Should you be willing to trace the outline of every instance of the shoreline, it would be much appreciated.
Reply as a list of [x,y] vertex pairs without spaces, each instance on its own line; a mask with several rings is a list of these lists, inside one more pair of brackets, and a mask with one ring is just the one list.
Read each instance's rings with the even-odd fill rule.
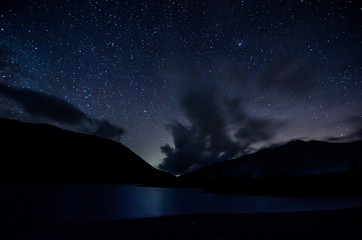
[[41,224],[29,223],[1,223],[0,232],[0,239],[106,239],[224,239],[336,239],[362,239],[362,207],[335,210],[325,210],[317,211],[278,213],[255,213],[233,214],[205,214],[170,216],[162,217],[107,221],[101,222],[77,223],[45,223]]

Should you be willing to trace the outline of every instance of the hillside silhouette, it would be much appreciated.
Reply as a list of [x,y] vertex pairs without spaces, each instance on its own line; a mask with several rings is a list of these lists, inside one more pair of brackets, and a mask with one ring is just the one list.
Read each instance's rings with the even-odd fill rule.
[[0,182],[4,183],[23,182],[101,182],[128,183],[140,183],[158,181],[166,181],[173,178],[174,176],[154,168],[129,149],[120,143],[95,136],[68,131],[52,126],[44,124],[32,124],[6,119],[0,119],[0,130],[1,134],[0,141],[1,150],[0,171]]
[[360,187],[362,183],[362,141],[346,143],[331,143],[319,141],[312,141],[306,142],[298,140],[277,147],[264,149],[258,152],[235,159],[210,165],[182,175],[172,182],[169,182],[168,186],[177,187],[186,187],[201,188],[208,192],[231,194],[260,195],[310,195],[314,196],[321,195],[362,195],[362,190]]
[[362,160],[362,141],[358,141],[346,143],[332,143],[321,141],[306,141],[296,140],[277,147],[267,148],[261,150],[255,153],[246,155],[239,158],[223,162],[216,163],[182,175],[181,179],[202,179],[225,178],[241,178],[249,175],[254,178],[258,178],[273,175],[306,175],[320,173],[342,171],[348,169],[353,161],[357,166],[361,166]]

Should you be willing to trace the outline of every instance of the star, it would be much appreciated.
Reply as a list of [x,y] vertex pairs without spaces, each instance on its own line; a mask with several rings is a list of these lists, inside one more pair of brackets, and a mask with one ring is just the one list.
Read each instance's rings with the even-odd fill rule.
[[[231,115],[240,110],[240,116],[249,116],[266,121],[280,119],[286,122],[268,141],[275,144],[302,137],[322,140],[328,137],[340,137],[340,132],[335,128],[336,122],[351,132],[356,128],[349,120],[361,114],[362,90],[361,69],[357,63],[361,55],[360,40],[360,31],[356,24],[360,11],[349,2],[341,1],[337,6],[335,2],[324,0],[311,4],[300,4],[296,7],[288,1],[266,1],[262,4],[251,1],[232,1],[228,4],[209,1],[150,1],[147,5],[138,1],[85,1],[27,1],[13,0],[13,4],[0,13],[0,83],[16,89],[50,95],[63,100],[91,118],[100,118],[126,130],[121,142],[132,149],[152,165],[157,165],[164,156],[159,147],[173,143],[173,135],[163,127],[171,122],[179,122],[188,126],[232,122]],[[45,122],[74,130],[78,128],[43,118],[39,118],[17,104],[15,98],[5,97],[0,91],[0,117],[16,118],[24,121]],[[198,95],[185,107],[183,103],[185,91],[191,89],[189,82],[196,86],[206,82],[214,92],[203,101],[216,104],[194,112],[189,108],[205,102],[198,101]],[[198,122],[197,111],[210,111],[205,118],[209,122]],[[217,106],[221,108],[220,119],[210,119]],[[234,124],[225,126],[228,135],[236,132]],[[208,91],[205,85],[199,95]],[[258,142],[257,147],[265,143]]]

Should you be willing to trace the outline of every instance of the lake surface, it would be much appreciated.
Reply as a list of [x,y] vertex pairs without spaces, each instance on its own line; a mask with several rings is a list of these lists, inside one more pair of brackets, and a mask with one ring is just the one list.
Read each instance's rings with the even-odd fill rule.
[[52,222],[83,222],[164,216],[184,214],[209,213],[240,213],[263,212],[281,212],[335,209],[362,206],[362,197],[283,197],[261,196],[234,196],[205,193],[198,189],[181,189],[137,187],[133,185],[89,184],[22,184],[6,185],[2,184],[0,188],[0,221],[27,221]]

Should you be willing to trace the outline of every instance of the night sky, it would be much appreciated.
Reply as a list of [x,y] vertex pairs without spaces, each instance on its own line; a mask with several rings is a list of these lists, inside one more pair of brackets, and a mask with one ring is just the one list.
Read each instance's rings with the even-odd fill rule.
[[178,174],[213,162],[225,160],[254,151],[260,147],[283,143],[294,139],[340,141],[350,141],[362,138],[361,17],[362,10],[356,1],[253,1],[101,1],[18,1],[1,2],[0,19],[0,116],[32,122],[48,123],[71,130],[94,134],[122,142],[152,165]]

